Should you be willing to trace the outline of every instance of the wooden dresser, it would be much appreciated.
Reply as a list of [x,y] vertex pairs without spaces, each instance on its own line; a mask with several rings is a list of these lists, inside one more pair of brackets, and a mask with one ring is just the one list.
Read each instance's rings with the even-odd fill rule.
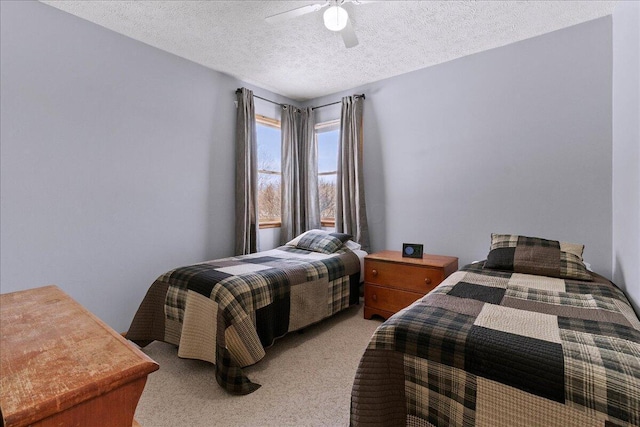
[[133,417],[149,373],[158,369],[158,365],[151,359],[62,291],[56,285],[0,295],[0,409],[4,426],[115,427],[138,426]]
[[432,290],[448,276],[458,269],[458,258],[454,257],[424,254],[422,258],[414,258],[402,257],[401,251],[382,251],[374,254],[367,255],[364,262],[365,274],[364,294],[365,298],[364,317],[369,320],[373,315],[378,315],[386,319],[398,311],[406,307]]

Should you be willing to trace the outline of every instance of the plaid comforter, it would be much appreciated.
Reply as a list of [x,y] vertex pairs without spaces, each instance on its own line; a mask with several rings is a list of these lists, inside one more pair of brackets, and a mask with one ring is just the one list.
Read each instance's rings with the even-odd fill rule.
[[482,262],[470,265],[451,275],[432,292],[387,320],[376,331],[360,362],[352,392],[351,425],[424,426],[544,426],[607,427],[640,425],[640,323],[624,294],[607,280],[598,276],[591,282],[482,269]]
[[179,346],[178,356],[208,361],[216,364],[216,379],[222,387],[234,394],[248,394],[261,386],[251,382],[242,372],[241,368],[255,363],[265,356],[264,348],[272,344],[276,338],[324,319],[358,301],[358,292],[360,264],[359,257],[346,247],[327,255],[285,246],[273,250],[247,255],[216,260],[174,269],[160,276],[149,289],[134,318],[126,337],[143,347],[154,340],[164,341]]

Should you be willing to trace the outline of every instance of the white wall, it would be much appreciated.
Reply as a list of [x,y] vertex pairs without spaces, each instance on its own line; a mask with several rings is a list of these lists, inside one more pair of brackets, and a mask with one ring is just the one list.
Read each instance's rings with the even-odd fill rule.
[[637,313],[640,313],[640,83],[640,2],[619,2],[614,11],[613,18],[613,270],[614,282],[624,289],[634,305]]
[[[55,283],[118,331],[125,331],[146,291],[155,278],[173,267],[233,254],[234,188],[235,89],[244,84],[237,80],[123,36],[39,2],[4,2],[0,2],[1,126],[0,288],[2,293]],[[253,87],[257,94],[283,103],[286,99]],[[258,113],[269,114],[274,105],[255,102]]]
[[366,202],[373,250],[400,249],[402,242],[424,243],[426,252],[458,256],[461,265],[487,256],[491,232],[523,234],[586,244],[585,257],[600,274],[612,277],[611,135],[611,17],[606,17],[576,26],[311,101],[309,105],[319,105],[337,100],[344,95],[363,92],[367,95],[364,108]]

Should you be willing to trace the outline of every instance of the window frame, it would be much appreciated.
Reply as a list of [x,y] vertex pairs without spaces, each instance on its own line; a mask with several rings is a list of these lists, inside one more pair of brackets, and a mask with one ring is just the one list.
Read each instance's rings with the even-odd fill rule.
[[[318,139],[318,133],[328,132],[336,130],[340,130],[340,119],[333,119],[324,122],[318,123],[314,126],[314,136],[317,148],[320,149],[320,143]],[[329,218],[321,219],[321,226],[326,227],[331,227],[335,228],[335,212],[334,214],[334,218]],[[337,185],[337,158],[336,160],[335,171],[327,172],[318,172],[318,178],[321,176],[336,175],[336,187]]]
[[[262,115],[256,114],[255,117],[256,125],[260,124],[261,125],[271,127],[277,129],[281,131],[281,121],[279,120]],[[281,218],[281,212],[279,220],[271,220],[261,221],[258,216],[258,228],[261,229],[276,228],[280,228],[282,223]],[[266,170],[258,169],[258,174],[263,173],[280,176],[280,188],[282,188],[282,170],[279,172],[271,170]]]

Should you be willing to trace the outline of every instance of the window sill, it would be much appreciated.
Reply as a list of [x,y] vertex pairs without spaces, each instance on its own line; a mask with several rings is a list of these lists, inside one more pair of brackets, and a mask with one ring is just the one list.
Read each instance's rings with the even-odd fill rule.
[[[259,229],[276,228],[280,228],[281,226],[281,222],[279,221],[264,221],[259,223]],[[321,226],[324,227],[335,228],[335,220],[322,220],[321,222]]]
[[281,222],[279,221],[264,221],[259,223],[259,229],[278,228],[282,227],[281,226]]

